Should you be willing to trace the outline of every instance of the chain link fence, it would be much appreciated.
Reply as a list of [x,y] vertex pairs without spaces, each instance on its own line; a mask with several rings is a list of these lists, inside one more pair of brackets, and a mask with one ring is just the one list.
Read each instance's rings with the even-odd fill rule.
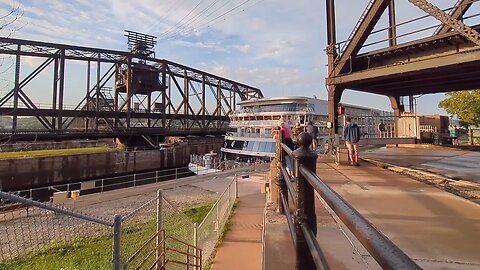
[[205,258],[204,263],[207,263],[207,259],[210,258],[215,248],[216,243],[221,236],[236,200],[238,196],[237,177],[236,174],[233,180],[220,196],[202,222],[196,227],[196,246],[202,249],[203,258]]
[[50,203],[40,202],[21,197],[15,194],[0,191],[0,269],[147,269],[153,269],[159,267],[166,269],[199,269],[207,263],[224,228],[232,210],[237,196],[237,178],[235,174],[200,224],[194,223],[179,207],[174,205],[159,189],[157,195],[126,215],[116,215],[112,218],[104,218],[72,210]]
[[120,243],[120,253],[123,269],[149,269],[157,262],[157,242],[158,228],[157,224],[158,202],[159,198],[157,194],[157,197],[153,198],[128,214],[122,217]]
[[[80,259],[85,269],[107,269],[111,268],[113,256],[112,250],[113,242],[113,222],[94,216],[70,210],[47,203],[42,203],[30,200],[0,191],[0,269],[74,269]],[[36,261],[33,267],[31,265],[32,261]]]

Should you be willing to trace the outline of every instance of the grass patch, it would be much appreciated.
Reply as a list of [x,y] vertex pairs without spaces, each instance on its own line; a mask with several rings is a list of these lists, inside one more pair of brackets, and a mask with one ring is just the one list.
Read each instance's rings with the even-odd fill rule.
[[[53,242],[45,247],[22,257],[0,263],[0,270],[25,270],[36,269],[47,270],[51,269],[76,270],[99,270],[112,268],[112,247],[113,243],[112,236],[110,234],[96,237],[74,239],[65,243]],[[147,220],[140,221],[136,220],[127,221],[122,224],[122,235],[121,239],[122,243],[121,247],[122,257],[130,257],[142,244],[153,236],[156,230],[156,216]],[[201,222],[213,206],[213,202],[195,207],[184,209],[183,212],[194,222]],[[182,235],[181,228],[176,227],[178,223],[168,221],[169,217],[167,216],[164,221],[164,226],[167,231],[179,231]],[[184,238],[190,236],[192,232],[185,232]],[[138,263],[132,261],[132,265]]]
[[110,148],[104,147],[92,147],[90,148],[80,148],[64,149],[42,150],[29,151],[11,152],[0,152],[0,159],[21,158],[25,158],[43,156],[50,156],[65,155],[78,154],[101,153],[115,151],[115,150]]
[[106,236],[78,239],[68,243],[52,243],[46,247],[38,251],[33,252],[29,255],[9,261],[0,264],[0,270],[8,270],[12,269],[19,270],[42,269],[42,270],[55,269],[73,270],[82,269],[111,269],[112,249],[112,239]]
[[210,203],[186,209],[183,210],[183,213],[187,216],[195,223],[196,223],[200,224],[204,219],[215,203],[213,202]]

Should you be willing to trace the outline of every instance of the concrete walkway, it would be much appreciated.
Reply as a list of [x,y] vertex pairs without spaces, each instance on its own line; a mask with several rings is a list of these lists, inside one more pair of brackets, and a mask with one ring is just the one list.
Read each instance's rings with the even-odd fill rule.
[[[480,228],[480,205],[413,179],[408,176],[390,171],[366,162],[361,162],[359,167],[336,165],[331,157],[320,157],[317,163],[317,175],[409,256],[425,269],[480,269],[480,259],[478,255]],[[331,269],[380,269],[373,258],[348,230],[335,214],[318,202],[316,209],[318,225],[317,239]],[[295,257],[287,225],[274,218],[267,218],[266,227],[265,257],[266,269],[294,269]]]
[[219,270],[232,270],[261,269],[262,245],[262,239],[263,221],[265,201],[265,194],[260,192],[264,182],[264,173],[251,175],[247,178],[243,178],[239,177],[238,183],[239,195],[238,203],[231,219],[231,228],[226,234],[224,240],[218,248],[213,263],[212,269]]

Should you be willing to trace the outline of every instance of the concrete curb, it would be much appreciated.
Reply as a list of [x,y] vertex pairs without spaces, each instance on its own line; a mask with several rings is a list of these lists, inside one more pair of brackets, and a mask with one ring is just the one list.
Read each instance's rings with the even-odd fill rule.
[[480,191],[480,183],[477,183],[465,180],[458,180],[449,178],[442,175],[437,174],[417,169],[410,168],[404,167],[381,161],[373,159],[367,158],[360,158],[364,161],[391,171],[397,173],[405,174],[412,177],[417,180],[434,186],[469,200],[480,204],[480,194],[470,194],[465,191],[472,191],[476,192]]

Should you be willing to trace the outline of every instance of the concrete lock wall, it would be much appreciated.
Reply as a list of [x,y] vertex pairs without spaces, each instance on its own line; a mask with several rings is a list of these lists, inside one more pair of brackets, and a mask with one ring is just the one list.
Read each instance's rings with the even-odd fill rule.
[[219,151],[223,143],[223,139],[213,138],[203,138],[203,140],[188,141],[179,143],[169,148],[158,150],[132,151],[115,151],[102,153],[82,154],[59,156],[54,156],[0,160],[0,189],[8,191],[32,188],[102,178],[111,177],[117,175],[126,174],[188,166],[190,154],[204,154],[211,151]]

